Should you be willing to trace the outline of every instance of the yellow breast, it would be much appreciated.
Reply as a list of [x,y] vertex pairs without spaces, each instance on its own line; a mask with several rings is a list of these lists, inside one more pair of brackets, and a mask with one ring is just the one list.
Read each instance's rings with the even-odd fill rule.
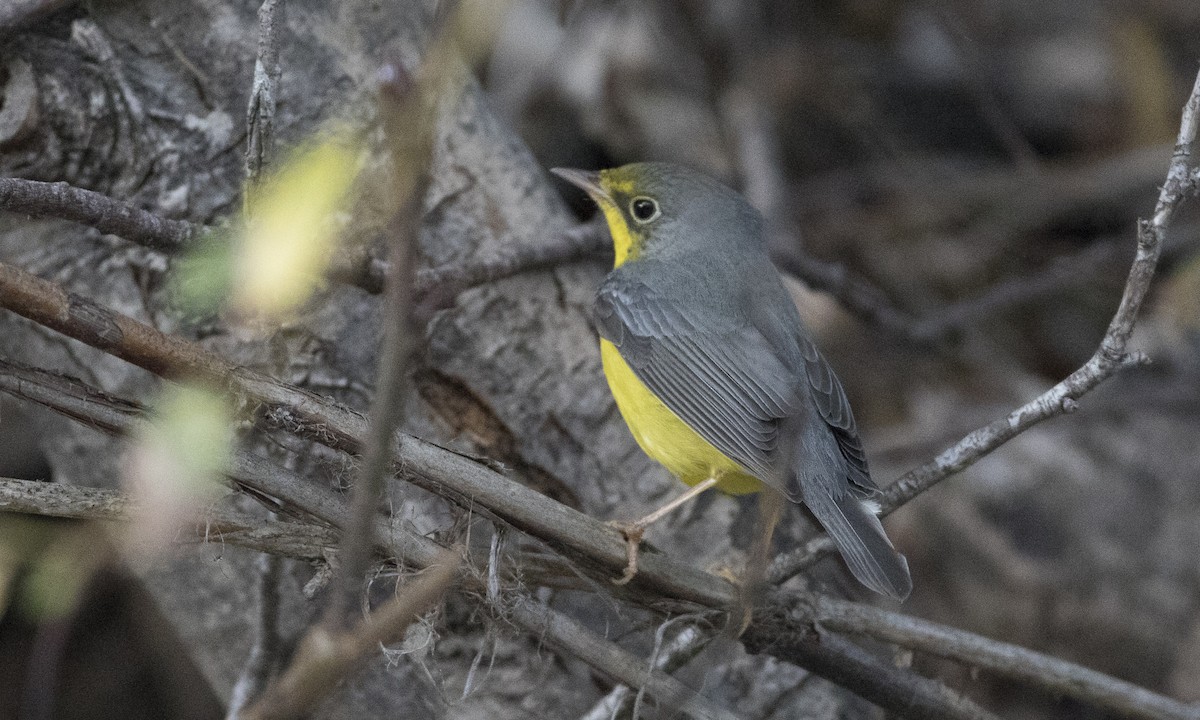
[[617,405],[631,432],[643,451],[688,485],[694,485],[710,477],[718,478],[717,488],[729,494],[744,494],[761,490],[761,482],[746,472],[733,460],[723,454],[677,416],[640,381],[612,343],[601,338],[601,354],[604,372]]

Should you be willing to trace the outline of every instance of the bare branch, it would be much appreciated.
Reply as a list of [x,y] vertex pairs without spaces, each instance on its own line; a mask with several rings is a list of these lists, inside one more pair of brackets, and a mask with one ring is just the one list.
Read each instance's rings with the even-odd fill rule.
[[771,242],[771,258],[780,270],[797,278],[814,289],[826,292],[834,297],[851,313],[862,320],[900,337],[907,337],[915,320],[913,316],[898,309],[880,290],[839,263],[822,261],[795,248],[790,235],[785,238],[777,238]]
[[426,304],[452,298],[465,290],[536,269],[544,268],[596,255],[609,247],[607,232],[597,218],[593,221],[576,225],[539,245],[514,248],[502,256],[467,265],[446,265],[417,271],[416,289],[418,301]]
[[[278,33],[276,28],[277,16],[276,10],[281,0],[263,0],[257,13],[259,25],[258,45],[253,80],[247,110],[247,145],[245,157],[246,187],[252,187],[258,182],[274,151],[274,122],[281,71],[279,62]],[[283,11],[281,6],[278,14],[282,17]]]
[[[672,673],[681,668],[698,655],[709,643],[712,637],[695,625],[688,625],[652,659],[653,669],[667,673]],[[581,717],[580,720],[609,720],[628,717],[633,710],[638,692],[623,684],[614,688]]]
[[[743,638],[750,647],[799,664],[897,711],[907,705],[887,705],[902,697],[923,696],[932,706],[943,707],[930,717],[977,717],[954,710],[960,701],[953,695],[942,697],[946,690],[923,686],[928,682],[885,664],[860,655],[860,651],[831,645],[828,637],[817,638],[805,629],[817,621],[810,602],[797,604],[780,598],[768,600]],[[625,684],[645,688],[661,700],[679,700],[685,690],[668,682],[669,676],[661,675],[655,683],[646,682],[647,663],[615,646],[596,649],[608,643],[533,600],[518,593],[502,592],[498,599],[487,593],[482,574],[468,576],[465,581],[485,600],[500,603],[495,611],[562,651],[581,657]],[[142,421],[136,405],[101,393],[71,379],[41,371],[0,364],[0,390],[39,403],[95,428],[112,433],[126,433]],[[293,508],[329,524],[342,524],[349,513],[348,502],[334,491],[314,484],[247,452],[236,453],[230,474],[236,485],[265,498],[275,498],[281,508]],[[377,518],[377,532],[382,548],[410,566],[425,567],[443,550],[434,542]],[[719,577],[703,575],[710,588],[703,594],[720,602],[701,603],[721,610],[732,600]],[[672,572],[672,561],[650,554],[642,573]],[[581,538],[578,543],[590,547],[586,554],[593,558],[604,556],[592,538]],[[520,495],[524,488],[502,478],[510,493]],[[663,597],[642,596],[640,601],[651,607]],[[709,708],[698,717],[721,717],[722,712]],[[468,460],[462,471],[473,467],[484,473],[492,472]],[[651,586],[668,587],[675,582],[654,581]],[[674,662],[669,651],[663,651],[662,662]],[[985,645],[994,641],[964,634]],[[522,611],[511,613],[515,596]],[[492,494],[482,487],[481,498]],[[450,486],[438,486],[446,493]],[[279,527],[296,523],[277,523]]]
[[[166,254],[174,254],[186,249],[215,228],[180,220],[168,219],[100,193],[72,186],[64,182],[48,183],[18,178],[0,178],[0,209],[33,217],[63,219],[93,227],[100,231]],[[501,257],[475,259],[470,263],[446,265],[418,270],[413,289],[416,303],[439,308],[465,290],[533,270],[582,259],[602,252],[607,246],[606,232],[596,221],[572,227],[538,245],[514,248]],[[390,263],[362,250],[345,252],[332,259],[326,273],[333,280],[353,285],[373,294],[382,294]]]
[[394,598],[373,612],[352,630],[343,632],[333,631],[319,624],[302,640],[288,669],[270,685],[259,700],[240,715],[247,720],[270,720],[303,717],[349,672],[380,644],[387,644],[400,638],[405,629],[437,602],[455,579],[461,562],[459,550],[451,549],[446,551],[427,569],[404,586]]
[[837,631],[869,636],[876,639],[964,663],[970,667],[988,670],[1062,696],[1070,697],[1125,716],[1147,720],[1194,720],[1200,713],[1200,705],[1187,705],[1104,674],[1037,652],[934,623],[858,604],[822,597],[813,597],[815,620],[818,626]]
[[[352,493],[352,509],[339,554],[340,562],[338,582],[324,620],[326,633],[349,627],[375,547],[374,520],[392,463],[393,437],[403,419],[403,399],[407,394],[408,368],[422,336],[411,311],[414,276],[414,260],[421,205],[428,182],[427,171],[431,149],[432,104],[427,94],[432,77],[423,77],[414,89],[411,81],[398,93],[381,92],[381,113],[398,172],[412,174],[402,183],[406,191],[390,223],[389,264],[383,310],[383,338],[380,345],[375,390],[362,459]],[[396,65],[392,73],[404,72]]]
[[[186,341],[161,335],[157,330],[90,303],[89,319],[105,318],[104,327],[117,328],[119,334],[93,332],[94,322],[71,317],[69,297],[50,283],[0,263],[0,304],[72,332],[112,353],[167,372],[180,365],[196,369],[195,374],[218,378],[232,391],[246,395],[246,401],[265,403],[280,423],[334,449],[357,453],[367,429],[362,417],[332,402],[242,368],[237,368]],[[532,491],[469,459],[408,436],[401,436],[398,452],[402,477],[477,512],[482,509],[607,573],[624,566],[624,543],[613,529]],[[802,665],[893,709],[903,693],[895,688],[925,681],[902,674],[878,675],[866,658],[846,657],[793,628],[790,633],[795,642],[780,644],[782,629],[777,625],[747,630],[746,642],[786,660],[803,660]],[[735,600],[735,592],[726,581],[659,555],[646,554],[633,589],[723,610]],[[237,481],[329,521],[344,523],[348,513],[344,502],[328,491],[298,480],[281,484],[287,473],[250,454],[236,454],[232,475]],[[564,635],[560,640],[627,684],[645,688],[646,663],[614,647],[602,651],[582,649],[571,621],[548,615],[532,599],[517,621],[530,632],[545,632],[533,619],[553,624]],[[117,429],[132,422],[128,405],[113,407],[111,399],[101,402],[102,415],[88,418],[81,405],[107,396],[86,393],[65,404],[67,413],[103,428]],[[429,541],[402,535],[402,547],[388,546],[420,567],[430,563],[437,547]],[[37,393],[27,380],[15,382],[27,397]],[[955,713],[952,702],[944,712],[930,717],[974,717]],[[924,692],[932,708],[943,690]],[[853,683],[871,683],[870,677],[888,687],[860,688]],[[397,529],[380,527],[387,537],[396,537]]]
[[268,684],[280,660],[282,645],[279,626],[280,594],[280,581],[283,567],[281,558],[272,554],[262,553],[255,560],[255,594],[257,602],[257,612],[254,618],[254,637],[242,670],[230,693],[226,720],[241,720],[246,709],[254,699],[260,696]]
[[[177,540],[181,543],[213,542],[236,546],[274,555],[310,560],[322,558],[325,550],[336,545],[336,536],[331,529],[323,526],[296,522],[271,522],[226,509],[209,508],[194,524],[187,526]],[[128,521],[135,513],[134,503],[126,495],[111,491],[52,483],[0,477],[0,511],[97,521]]]
[[807,611],[799,605],[788,609],[787,604],[769,603],[755,613],[754,620],[741,638],[750,652],[765,652],[827,678],[836,678],[835,682],[902,718],[954,718],[958,720],[996,720],[996,716],[938,682],[914,674],[871,654],[836,634],[811,630]]
[[[208,379],[239,395],[246,406],[265,405],[267,420],[338,451],[359,454],[368,428],[362,416],[337,403],[245,368],[238,367],[193,343],[169,335],[80,296],[68,294],[57,285],[0,262],[0,305],[25,317],[167,378],[186,376]],[[549,541],[553,546],[612,571],[626,567],[625,543],[619,533],[604,523],[562,505],[466,457],[411,436],[400,435],[397,449],[398,467],[401,477],[474,511],[485,508],[513,526]],[[643,590],[653,590],[712,607],[725,607],[735,597],[731,584],[708,573],[652,553],[643,558],[635,586]]]
[[97,192],[75,187],[63,182],[49,183],[17,178],[0,178],[0,208],[11,212],[22,213],[38,218],[49,217],[64,219],[94,227],[102,233],[116,235],[135,243],[163,252],[175,252],[197,239],[206,228],[183,221],[167,219]]

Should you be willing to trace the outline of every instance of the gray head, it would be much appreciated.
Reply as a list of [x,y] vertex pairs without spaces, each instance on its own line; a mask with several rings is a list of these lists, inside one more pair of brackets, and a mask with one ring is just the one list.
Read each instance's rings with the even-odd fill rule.
[[723,184],[694,170],[670,163],[648,162],[631,164],[598,172],[558,169],[552,171],[585,190],[601,206],[613,237],[618,266],[628,259],[635,259],[641,255],[658,256],[682,253],[728,252],[748,248],[762,251],[764,247],[761,216],[742,196]]

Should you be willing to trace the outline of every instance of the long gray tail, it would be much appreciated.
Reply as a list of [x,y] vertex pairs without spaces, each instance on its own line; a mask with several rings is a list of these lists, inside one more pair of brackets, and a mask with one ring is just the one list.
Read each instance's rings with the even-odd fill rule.
[[840,488],[831,491],[827,482],[806,479],[802,482],[804,501],[834,542],[852,573],[863,585],[876,592],[903,601],[911,593],[912,583],[907,562],[903,555],[897,552],[885,533],[877,515],[847,489],[843,493]]

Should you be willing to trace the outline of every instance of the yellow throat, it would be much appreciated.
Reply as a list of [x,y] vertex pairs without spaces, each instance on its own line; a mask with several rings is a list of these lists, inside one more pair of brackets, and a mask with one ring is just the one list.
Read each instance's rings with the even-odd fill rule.
[[[744,494],[761,490],[761,483],[733,460],[719,451],[676,415],[640,381],[612,343],[602,338],[599,342],[604,373],[619,410],[636,441],[645,453],[688,485],[694,485],[712,477],[718,478],[717,488],[729,494]],[[614,268],[637,260],[644,248],[644,238],[631,231],[622,208],[614,199],[635,196],[633,183],[629,181],[611,181],[606,172],[602,172],[600,183],[609,196],[596,198],[607,222],[614,245]]]

